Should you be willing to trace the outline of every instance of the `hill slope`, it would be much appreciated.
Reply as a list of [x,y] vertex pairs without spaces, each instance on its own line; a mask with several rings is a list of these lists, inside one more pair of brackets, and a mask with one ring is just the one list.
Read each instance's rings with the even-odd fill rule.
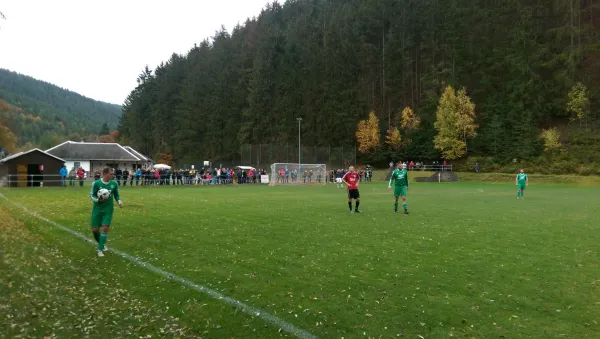
[[0,69],[0,99],[14,107],[12,111],[3,113],[2,120],[19,137],[19,144],[31,143],[38,144],[43,137],[49,135],[56,135],[60,136],[98,134],[103,124],[107,122],[110,128],[116,127],[121,113],[121,106],[94,100],[46,82],[24,75],[4,69]]
[[[251,144],[263,150],[264,159],[252,163],[291,162],[295,151],[289,149],[298,143],[299,124],[296,118],[301,117],[301,138],[307,155],[313,149],[354,145],[357,124],[373,111],[380,120],[381,144],[377,152],[358,158],[359,162],[385,166],[390,159],[438,160],[440,155],[434,147],[436,112],[440,97],[448,84],[459,90],[464,87],[475,105],[477,136],[468,140],[468,154],[505,161],[536,158],[544,149],[538,138],[542,129],[567,123],[572,116],[567,110],[568,93],[577,81],[585,84],[590,102],[589,127],[599,123],[600,91],[600,21],[590,19],[600,16],[599,2],[578,2],[577,9],[568,1],[452,1],[380,0],[314,1],[288,0],[283,4],[271,3],[256,17],[229,31],[222,30],[181,56],[175,55],[154,70],[145,70],[124,106],[123,125],[118,129],[131,145],[149,154],[172,153],[176,161],[207,159],[237,162],[243,157],[252,158],[240,150],[241,146]],[[388,127],[399,125],[401,113],[408,105],[420,116],[421,124],[416,131],[402,131],[402,141],[413,140],[399,151],[386,151],[385,136]],[[284,153],[276,158],[272,153],[280,150]]]

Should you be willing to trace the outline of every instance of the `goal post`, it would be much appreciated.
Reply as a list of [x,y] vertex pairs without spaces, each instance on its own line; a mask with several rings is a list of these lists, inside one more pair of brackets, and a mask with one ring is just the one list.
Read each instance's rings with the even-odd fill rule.
[[309,164],[287,163],[275,163],[271,165],[269,185],[272,186],[283,184],[323,184],[327,183],[328,174],[326,164]]

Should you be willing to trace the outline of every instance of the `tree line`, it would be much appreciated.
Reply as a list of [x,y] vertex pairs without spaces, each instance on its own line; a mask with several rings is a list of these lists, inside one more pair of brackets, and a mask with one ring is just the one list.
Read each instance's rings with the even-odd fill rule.
[[[563,158],[572,150],[569,145],[589,143],[599,119],[597,109],[600,98],[600,29],[600,0],[470,0],[461,2],[432,0],[288,0],[283,5],[276,2],[267,5],[257,17],[250,18],[229,32],[223,28],[182,55],[174,54],[154,70],[146,67],[138,77],[138,84],[125,101],[119,129],[121,139],[147,154],[169,153],[178,162],[231,157],[245,144],[292,144],[297,142],[298,126],[296,118],[302,117],[302,144],[317,146],[353,145],[361,140],[360,121],[377,121],[375,134],[386,135],[386,141],[364,149],[363,160],[387,163],[391,156],[424,160],[478,157],[500,161],[548,156],[548,137],[561,144]],[[453,115],[452,103],[462,101],[472,112],[469,116]],[[402,126],[407,106],[419,124]],[[583,98],[586,104],[578,104],[571,96]]]

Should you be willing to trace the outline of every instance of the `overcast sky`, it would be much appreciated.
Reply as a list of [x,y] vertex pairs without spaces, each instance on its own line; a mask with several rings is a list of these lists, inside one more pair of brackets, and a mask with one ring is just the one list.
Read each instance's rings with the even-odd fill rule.
[[55,84],[94,99],[120,104],[137,84],[136,79],[147,63],[152,70],[162,61],[166,61],[173,52],[183,54],[205,38],[211,37],[223,24],[230,33],[238,22],[243,24],[246,18],[257,16],[270,0],[261,0],[94,0],[0,0],[0,10],[6,16],[6,20],[0,20],[0,68],[4,68]]

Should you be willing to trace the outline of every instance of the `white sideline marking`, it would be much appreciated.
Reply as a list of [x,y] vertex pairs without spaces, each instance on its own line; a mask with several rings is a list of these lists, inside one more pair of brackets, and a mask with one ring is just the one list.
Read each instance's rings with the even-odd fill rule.
[[[166,278],[176,281],[192,289],[224,302],[237,308],[243,312],[261,319],[270,324],[277,326],[281,329],[298,337],[304,339],[316,339],[317,337],[304,330],[300,329],[269,313],[224,295],[216,291],[201,285],[196,284],[190,281],[156,267],[148,263],[142,261],[124,252],[116,250],[111,246],[110,251],[131,262],[146,269]],[[60,229],[69,233],[74,236],[91,243],[96,243],[92,239],[44,217],[28,209],[24,206],[10,200],[0,192],[0,197],[6,200],[12,204],[22,209],[27,213]]]

